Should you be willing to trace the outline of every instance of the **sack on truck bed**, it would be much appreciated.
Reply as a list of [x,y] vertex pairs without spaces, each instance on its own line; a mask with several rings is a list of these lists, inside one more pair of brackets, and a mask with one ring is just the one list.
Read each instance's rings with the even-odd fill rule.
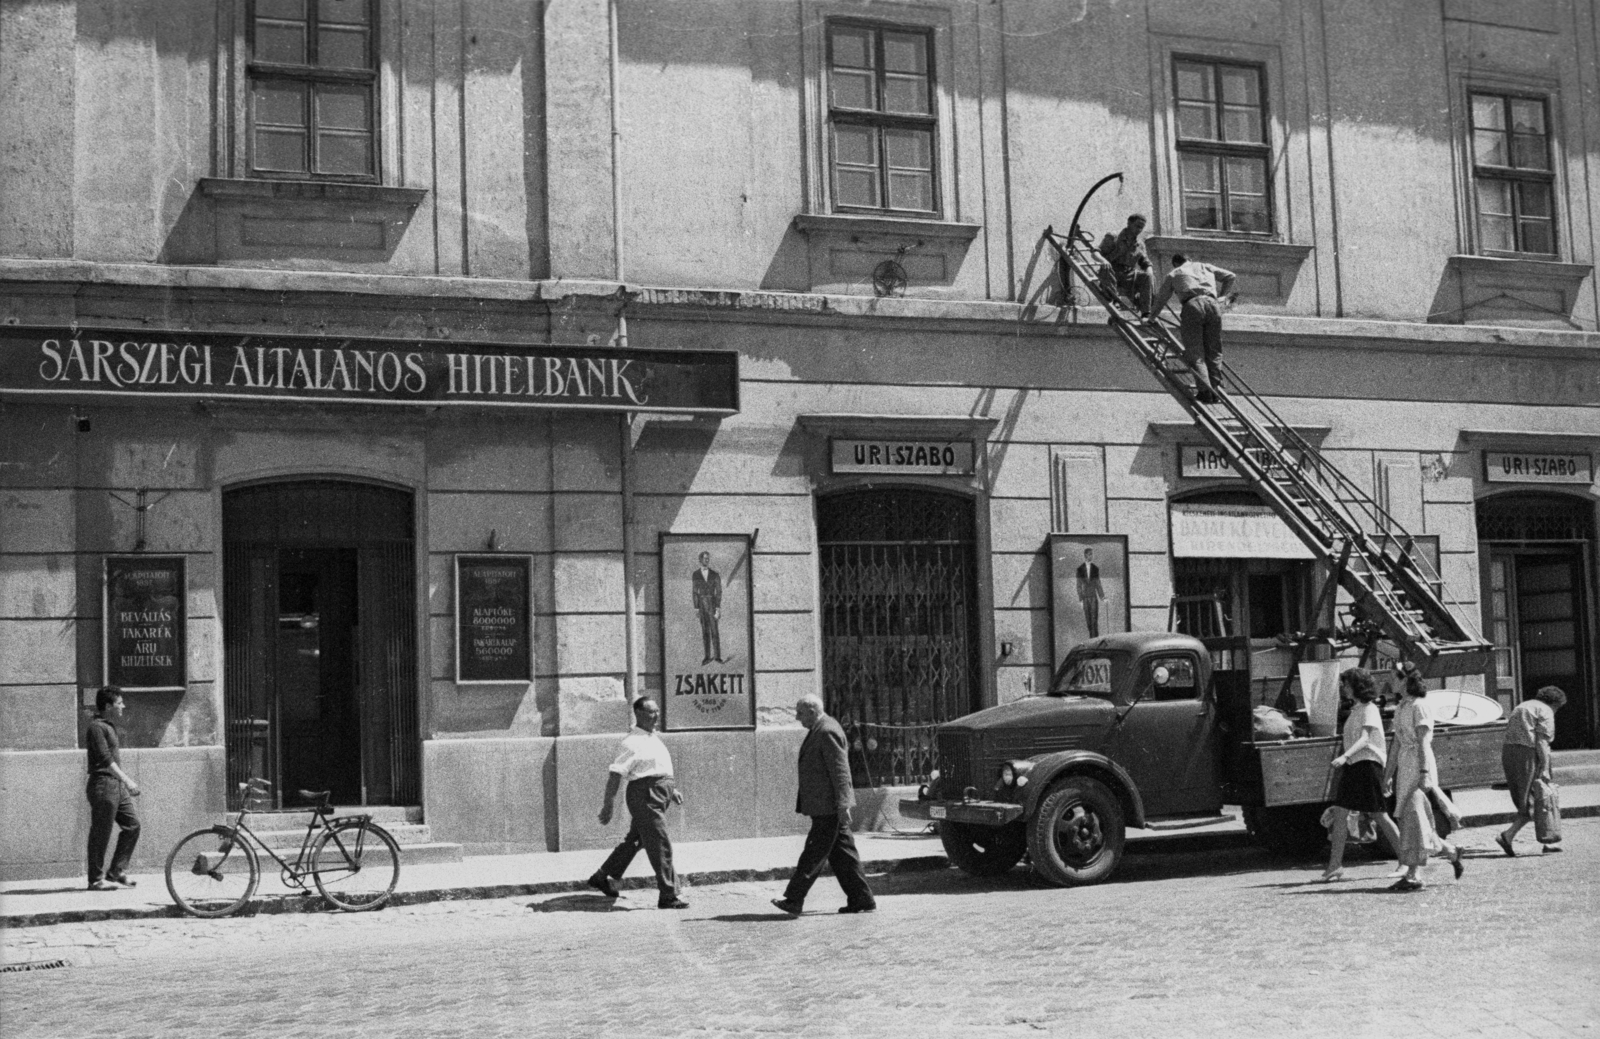
[[1294,734],[1293,722],[1285,713],[1266,705],[1259,705],[1254,708],[1252,717],[1253,727],[1253,739],[1257,742],[1264,742],[1291,739]]

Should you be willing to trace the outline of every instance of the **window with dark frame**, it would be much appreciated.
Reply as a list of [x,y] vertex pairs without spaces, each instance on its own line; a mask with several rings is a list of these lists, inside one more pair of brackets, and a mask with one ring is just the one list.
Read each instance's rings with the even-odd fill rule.
[[248,73],[249,170],[254,177],[372,181],[378,180],[375,120],[377,83],[373,0],[253,0],[251,6]]
[[833,206],[834,210],[937,214],[936,131],[932,31],[848,22],[829,22],[827,43],[829,134]]
[[1554,214],[1554,177],[1548,129],[1546,101],[1543,97],[1474,92],[1469,96],[1479,251],[1554,255],[1557,249]]
[[1267,106],[1263,71],[1259,66],[1178,57],[1173,61],[1179,171],[1184,225],[1185,229],[1261,235],[1272,233]]

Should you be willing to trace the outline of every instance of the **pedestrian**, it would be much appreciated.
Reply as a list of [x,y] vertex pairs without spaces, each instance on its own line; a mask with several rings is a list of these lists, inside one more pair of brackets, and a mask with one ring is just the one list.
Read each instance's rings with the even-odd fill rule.
[[1219,298],[1232,303],[1236,298],[1234,287],[1236,277],[1231,271],[1198,261],[1189,261],[1183,253],[1175,253],[1172,257],[1173,268],[1166,277],[1153,305],[1153,313],[1159,317],[1173,294],[1181,301],[1180,327],[1186,362],[1194,373],[1196,398],[1203,403],[1216,403],[1216,390],[1220,388],[1221,318]]
[[1143,214],[1135,213],[1128,216],[1125,228],[1117,234],[1106,233],[1098,250],[1108,264],[1100,270],[1101,285],[1113,296],[1120,294],[1130,301],[1141,317],[1148,317],[1150,313],[1153,281],[1150,261],[1140,237],[1148,222]]
[[1400,833],[1399,862],[1405,872],[1390,890],[1415,892],[1424,886],[1419,872],[1432,854],[1442,854],[1450,860],[1456,880],[1464,873],[1461,848],[1441,839],[1435,829],[1430,791],[1438,791],[1436,762],[1432,744],[1434,722],[1423,700],[1427,691],[1414,664],[1406,663],[1401,670],[1404,680],[1404,698],[1393,719],[1395,750],[1386,767],[1386,775],[1397,792],[1396,809]]
[[626,781],[625,801],[632,821],[628,833],[586,883],[611,898],[619,897],[616,882],[624,873],[642,845],[656,877],[659,909],[683,909],[689,905],[679,897],[670,841],[664,818],[669,803],[682,805],[683,796],[676,786],[670,752],[655,730],[660,718],[660,708],[653,699],[642,695],[633,701],[634,726],[623,740],[618,755],[609,770],[599,822],[608,826],[612,818],[617,790]]
[[796,717],[808,731],[799,751],[796,811],[811,818],[811,828],[794,871],[783,896],[772,903],[786,913],[801,914],[806,896],[826,861],[831,868],[846,897],[846,904],[838,912],[849,914],[875,911],[876,900],[865,878],[850,828],[851,810],[855,802],[844,733],[838,722],[824,712],[821,698],[809,693],[796,703]]
[[[94,716],[87,725],[86,738],[88,776],[86,793],[91,815],[87,852],[88,890],[104,891],[137,886],[128,876],[127,869],[139,837],[140,821],[134,800],[141,795],[141,788],[122,768],[120,757],[120,739],[115,720],[124,715],[125,705],[121,689],[115,686],[103,686],[96,691]],[[108,870],[104,861],[114,823],[120,830]]]
[[[1496,837],[1496,842],[1507,856],[1516,856],[1513,843],[1520,830],[1532,820],[1536,809],[1534,792],[1536,784],[1553,782],[1551,748],[1555,734],[1555,712],[1566,704],[1566,694],[1554,685],[1540,688],[1533,697],[1518,705],[1509,715],[1502,751],[1502,766],[1517,813],[1509,827]],[[1544,845],[1543,852],[1560,852],[1559,835]]]
[[1395,849],[1401,846],[1400,832],[1386,810],[1384,776],[1387,753],[1376,684],[1368,671],[1352,667],[1340,675],[1342,693],[1354,703],[1343,726],[1342,751],[1331,763],[1340,768],[1329,827],[1331,850],[1327,868],[1320,879],[1325,883],[1343,879],[1342,859],[1348,837],[1349,815],[1357,812],[1364,829],[1376,827]]

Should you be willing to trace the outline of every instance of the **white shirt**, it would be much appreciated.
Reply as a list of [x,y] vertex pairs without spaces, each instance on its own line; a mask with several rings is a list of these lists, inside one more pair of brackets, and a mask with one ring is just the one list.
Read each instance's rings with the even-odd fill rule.
[[1504,739],[1505,744],[1533,747],[1540,741],[1553,742],[1555,734],[1555,714],[1548,704],[1536,699],[1529,699],[1520,704],[1510,713]]
[[[1373,761],[1381,766],[1386,764],[1386,743],[1384,737],[1380,710],[1374,703],[1357,701],[1347,719],[1343,732],[1343,741],[1347,764],[1352,764],[1361,761]],[[1352,747],[1361,742],[1364,735],[1368,742],[1358,750],[1352,752]]]
[[648,732],[635,725],[623,740],[617,757],[610,767],[610,771],[619,775],[624,781],[631,782],[635,780],[656,777],[672,777],[674,772],[670,754],[664,742],[653,732]]

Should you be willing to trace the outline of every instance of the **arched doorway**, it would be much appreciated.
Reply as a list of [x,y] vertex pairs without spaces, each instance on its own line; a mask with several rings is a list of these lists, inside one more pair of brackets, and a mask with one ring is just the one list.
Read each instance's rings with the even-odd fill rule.
[[415,591],[414,504],[411,492],[374,485],[325,479],[250,485],[223,494],[223,613],[226,745],[230,800],[245,777],[260,776],[272,781],[282,803],[294,804],[297,789],[330,790],[336,804],[419,804]]
[[817,517],[820,565],[823,677],[826,710],[844,723],[851,738],[854,781],[860,787],[919,782],[933,767],[932,725],[975,711],[980,705],[976,534],[974,502],[962,496],[908,487],[834,493],[817,499]]
[[1486,633],[1496,646],[1495,669],[1486,677],[1487,691],[1509,709],[1545,685],[1557,685],[1567,693],[1568,703],[1558,714],[1555,748],[1566,749],[1597,745],[1593,614],[1594,530],[1593,505],[1586,499],[1556,494],[1523,492],[1498,495],[1480,500],[1476,505]]

